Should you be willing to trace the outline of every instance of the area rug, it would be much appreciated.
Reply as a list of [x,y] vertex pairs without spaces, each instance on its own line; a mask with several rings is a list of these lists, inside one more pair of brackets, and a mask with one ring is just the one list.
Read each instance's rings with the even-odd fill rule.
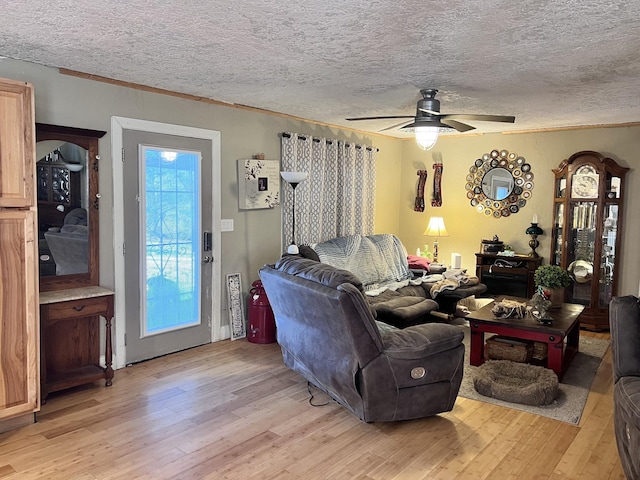
[[609,341],[581,336],[579,350],[564,375],[559,387],[558,394],[554,402],[549,405],[537,407],[507,402],[484,396],[476,392],[473,383],[474,374],[478,367],[470,366],[469,361],[469,327],[461,326],[465,331],[465,358],[464,373],[459,396],[536,414],[573,424],[579,423],[595,374],[609,345]]

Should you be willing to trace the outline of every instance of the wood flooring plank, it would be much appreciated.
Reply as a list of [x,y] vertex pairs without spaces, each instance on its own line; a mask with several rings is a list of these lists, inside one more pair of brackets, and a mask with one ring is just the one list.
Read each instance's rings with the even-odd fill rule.
[[183,472],[196,468],[200,465],[214,458],[218,458],[226,452],[231,451],[237,445],[224,438],[214,443],[208,445],[206,449],[201,449],[189,455],[184,455],[170,462],[159,465],[155,465],[136,476],[136,480],[166,480],[179,477]]
[[147,445],[139,448],[129,449],[121,447],[117,447],[115,451],[115,457],[107,458],[90,469],[89,473],[97,478],[101,480],[126,480],[137,478],[150,470],[162,468],[163,466],[177,461],[186,454],[172,445]]
[[11,474],[15,473],[15,469],[10,465],[6,464],[4,465],[0,465],[0,478],[3,478]]
[[[38,423],[0,435],[0,479],[5,480],[174,480],[178,479],[273,480],[361,479],[366,480],[457,479],[624,479],[613,433],[613,383],[609,351],[597,371],[579,426],[475,400],[458,398],[452,411],[434,417],[404,422],[365,423],[334,402],[320,408],[309,405],[306,381],[283,365],[280,349],[276,344],[261,346],[240,339],[207,345],[134,365],[117,371],[113,387],[105,388],[103,382],[51,394],[38,417]],[[608,339],[608,334],[583,334]]]
[[167,478],[171,480],[199,480],[215,472],[222,466],[237,462],[242,462],[245,457],[258,448],[268,448],[269,443],[279,437],[271,432],[263,432],[255,436],[233,446],[212,457],[198,463],[186,469],[184,468],[173,476]]

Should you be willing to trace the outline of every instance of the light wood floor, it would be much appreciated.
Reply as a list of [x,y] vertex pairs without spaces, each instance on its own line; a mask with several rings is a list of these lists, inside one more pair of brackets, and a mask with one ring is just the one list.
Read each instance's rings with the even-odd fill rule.
[[[0,478],[26,480],[39,478],[73,480],[114,479],[380,479],[603,479],[624,478],[618,458],[613,434],[611,353],[607,353],[596,376],[579,426],[459,397],[452,412],[421,420],[382,424],[365,424],[336,404],[320,407],[309,406],[306,384],[298,375],[283,366],[278,345],[259,345],[241,341],[226,341],[163,357],[117,371],[113,386],[107,389],[101,383],[50,396],[38,417],[38,423],[0,436]],[[608,334],[594,335],[608,339]]]

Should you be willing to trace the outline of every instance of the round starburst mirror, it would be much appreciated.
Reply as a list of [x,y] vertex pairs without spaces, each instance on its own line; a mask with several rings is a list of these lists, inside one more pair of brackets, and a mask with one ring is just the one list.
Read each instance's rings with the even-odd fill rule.
[[517,212],[526,205],[527,200],[531,197],[534,184],[534,176],[531,170],[531,165],[527,163],[524,157],[512,152],[502,149],[485,153],[474,161],[466,177],[466,194],[471,206],[478,212],[495,218],[506,217]]

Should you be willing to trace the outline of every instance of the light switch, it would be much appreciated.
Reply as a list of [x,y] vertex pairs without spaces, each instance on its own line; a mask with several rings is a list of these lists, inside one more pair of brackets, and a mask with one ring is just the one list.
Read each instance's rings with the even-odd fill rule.
[[221,222],[221,231],[224,232],[234,231],[234,220],[232,219],[222,219]]

